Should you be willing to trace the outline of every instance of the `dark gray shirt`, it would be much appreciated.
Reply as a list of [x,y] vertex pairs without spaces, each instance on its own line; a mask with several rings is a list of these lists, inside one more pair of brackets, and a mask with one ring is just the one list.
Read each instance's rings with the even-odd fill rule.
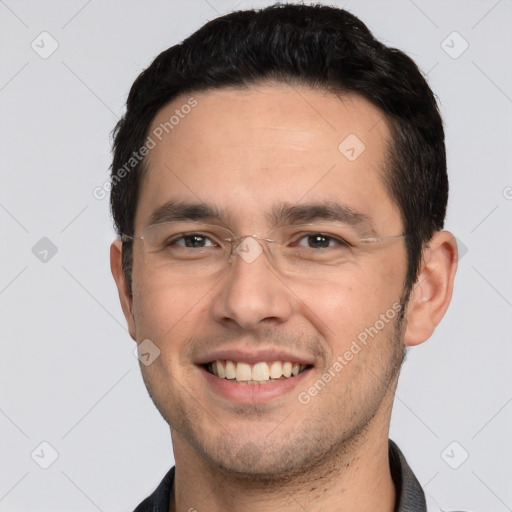
[[[397,501],[395,508],[395,512],[427,512],[425,497],[424,493],[419,483],[398,447],[392,440],[389,440],[389,457],[391,474],[396,488]],[[156,490],[137,507],[134,512],[169,512],[172,489],[174,481],[174,466],[166,475]]]

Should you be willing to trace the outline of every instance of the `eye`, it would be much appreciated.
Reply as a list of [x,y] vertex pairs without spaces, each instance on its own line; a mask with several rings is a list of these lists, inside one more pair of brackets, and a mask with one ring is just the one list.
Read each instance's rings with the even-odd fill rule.
[[188,248],[196,248],[215,247],[218,245],[210,238],[204,234],[200,233],[187,233],[175,237],[169,240],[165,245],[168,246],[176,245],[181,246]]
[[302,236],[297,240],[296,244],[297,246],[313,248],[314,249],[324,249],[332,247],[350,247],[350,244],[341,238],[332,236],[324,233],[311,233]]

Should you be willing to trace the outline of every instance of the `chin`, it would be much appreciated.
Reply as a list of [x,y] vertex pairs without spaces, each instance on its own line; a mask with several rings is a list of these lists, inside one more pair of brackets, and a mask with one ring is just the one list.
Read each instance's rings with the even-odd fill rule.
[[[211,466],[214,471],[219,471],[233,478],[238,478],[242,480],[265,482],[270,481],[281,481],[290,479],[303,472],[305,467],[309,465],[303,456],[292,459],[282,450],[276,451],[274,446],[272,450],[265,453],[256,445],[249,442],[234,454],[227,457],[208,457]],[[269,457],[270,452],[274,454]]]
[[[210,438],[207,444],[204,437],[194,439],[191,444],[202,460],[206,461],[212,472],[222,474],[232,479],[238,479],[246,486],[264,484],[268,485],[272,483],[281,485],[328,464],[336,447],[326,443],[321,443],[317,437],[305,431],[294,437],[287,434],[277,437],[273,435],[251,439],[247,436],[244,440],[237,436],[240,442],[233,442],[233,438],[219,436],[216,440]],[[347,442],[343,439],[342,444]]]

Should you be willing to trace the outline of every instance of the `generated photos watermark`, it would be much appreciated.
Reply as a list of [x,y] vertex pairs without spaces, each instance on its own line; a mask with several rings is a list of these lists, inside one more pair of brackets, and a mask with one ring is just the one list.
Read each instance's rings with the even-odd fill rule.
[[349,349],[344,352],[343,355],[339,355],[331,367],[323,373],[321,377],[311,386],[307,390],[303,391],[298,394],[298,400],[301,404],[306,405],[325,388],[327,384],[336,378],[339,374],[354,358],[364,347],[368,346],[368,342],[377,336],[398,314],[402,308],[400,302],[395,302],[386,312],[380,315],[378,320],[375,321],[373,325],[362,330],[352,342]]
[[157,145],[168,134],[199,104],[194,97],[190,97],[188,101],[175,110],[168,120],[160,124],[152,130],[150,135],[148,135],[144,143],[138,150],[133,152],[129,159],[107,180],[100,186],[96,186],[92,191],[94,198],[98,200],[104,199],[112,189],[125,177],[139,165],[139,164]]

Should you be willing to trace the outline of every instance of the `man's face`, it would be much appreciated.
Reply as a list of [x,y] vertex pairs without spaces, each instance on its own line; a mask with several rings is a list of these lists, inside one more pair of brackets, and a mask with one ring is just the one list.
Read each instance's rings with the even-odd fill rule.
[[[295,261],[294,247],[269,247],[260,252],[251,238],[247,248],[259,255],[253,260],[238,253],[214,272],[195,260],[164,263],[165,253],[149,253],[145,241],[134,241],[133,293],[131,334],[140,342],[149,338],[161,351],[159,358],[141,369],[150,394],[173,431],[176,448],[192,450],[215,467],[242,473],[274,475],[297,471],[330,456],[362,432],[377,428],[386,436],[394,386],[404,349],[396,321],[406,270],[406,252],[403,238],[360,245],[358,249],[344,249],[322,235],[303,227],[294,231],[305,236],[291,240],[304,251],[332,251],[327,260],[306,263],[307,272]],[[402,234],[403,226],[398,208],[392,202],[383,184],[388,133],[382,114],[368,102],[356,96],[339,97],[306,88],[266,84],[243,91],[223,89],[193,94],[198,103],[153,149],[148,158],[148,172],[141,185],[134,232],[141,236],[153,212],[164,204],[181,205],[179,215],[184,215],[184,205],[208,205],[213,212],[199,222],[227,228],[235,234],[277,238],[292,224],[339,225],[362,238]],[[192,247],[180,240],[177,252],[217,250],[205,227],[198,238],[187,238]],[[300,364],[301,374],[247,384],[247,374],[265,377],[265,367],[287,373],[287,363]],[[165,122],[188,100],[188,96],[176,99],[157,114],[149,133]],[[241,380],[216,377],[215,360],[227,371],[232,360]],[[291,257],[290,266],[277,264],[276,259]],[[339,250],[349,251],[347,257],[332,256]]]

